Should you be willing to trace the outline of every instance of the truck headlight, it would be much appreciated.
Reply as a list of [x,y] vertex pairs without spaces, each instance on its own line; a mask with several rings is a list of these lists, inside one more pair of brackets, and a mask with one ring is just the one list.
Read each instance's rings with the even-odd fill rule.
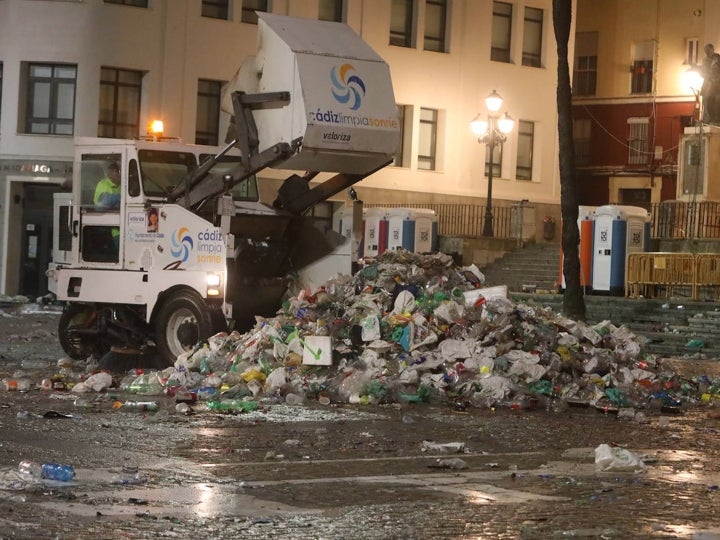
[[220,274],[214,273],[206,273],[207,295],[210,296],[221,296],[221,290],[222,278]]

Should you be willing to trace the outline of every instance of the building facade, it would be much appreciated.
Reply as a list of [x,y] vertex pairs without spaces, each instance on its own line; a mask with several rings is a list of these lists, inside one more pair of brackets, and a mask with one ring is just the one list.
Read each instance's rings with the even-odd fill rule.
[[[0,294],[44,294],[44,271],[50,255],[52,196],[71,182],[74,136],[143,137],[151,120],[163,119],[165,136],[176,137],[187,143],[222,144],[230,117],[219,109],[223,84],[231,79],[246,56],[257,52],[257,10],[306,18],[319,18],[347,23],[389,63],[403,131],[395,163],[359,183],[355,188],[364,201],[377,204],[440,203],[483,205],[488,185],[486,148],[470,132],[469,124],[478,112],[486,112],[484,98],[495,90],[504,98],[503,109],[515,119],[515,128],[492,158],[494,178],[493,199],[502,205],[525,199],[537,205],[556,206],[560,198],[555,98],[557,69],[550,0],[0,0]],[[263,200],[271,201],[285,171],[267,170],[257,177]],[[344,202],[344,194],[334,203],[318,208],[329,217]]]
[[573,98],[574,134],[581,204],[592,206],[607,204],[625,204],[650,208],[652,204],[681,198],[684,190],[682,182],[678,182],[680,148],[684,133],[691,132],[699,122],[700,103],[695,94],[701,89],[689,87],[686,76],[688,71],[702,67],[705,45],[720,40],[720,3],[712,0],[578,0],[574,57]]

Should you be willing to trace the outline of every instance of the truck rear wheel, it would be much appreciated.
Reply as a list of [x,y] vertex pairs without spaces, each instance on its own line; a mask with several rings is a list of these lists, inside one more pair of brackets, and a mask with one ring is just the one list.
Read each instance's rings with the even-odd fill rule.
[[97,326],[97,312],[94,306],[74,303],[68,305],[63,312],[58,323],[58,334],[61,347],[70,358],[78,360],[84,360],[92,354],[100,356],[109,350],[109,346],[104,342],[99,334],[92,335]]
[[174,293],[164,301],[157,315],[155,325],[156,342],[158,351],[167,365],[172,365],[179,355],[192,349],[197,342],[208,337],[213,334],[213,320],[210,310],[201,297],[193,291],[183,290]]

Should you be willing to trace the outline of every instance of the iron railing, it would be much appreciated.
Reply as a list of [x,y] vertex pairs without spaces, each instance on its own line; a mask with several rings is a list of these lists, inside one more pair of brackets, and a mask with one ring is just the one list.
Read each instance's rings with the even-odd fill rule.
[[[444,203],[409,203],[387,204],[371,204],[365,203],[365,207],[407,208],[430,209],[435,211],[438,221],[438,235],[447,237],[476,238],[481,237],[485,212],[485,206],[479,205]],[[513,226],[513,208],[508,206],[493,206],[493,220],[494,238],[516,238],[517,234]]]
[[[666,201],[651,205],[651,237],[655,239],[720,239],[720,202],[703,201],[699,202]],[[365,207],[412,208],[435,210],[438,221],[438,232],[439,236],[466,238],[478,238],[482,236],[483,221],[485,212],[485,205],[456,204],[452,203],[412,203],[378,204],[366,203]],[[494,238],[514,239],[518,237],[517,221],[517,203],[513,206],[493,205],[493,218]]]
[[699,202],[666,201],[653,204],[651,210],[651,237],[659,239],[720,239],[720,202],[705,201]]

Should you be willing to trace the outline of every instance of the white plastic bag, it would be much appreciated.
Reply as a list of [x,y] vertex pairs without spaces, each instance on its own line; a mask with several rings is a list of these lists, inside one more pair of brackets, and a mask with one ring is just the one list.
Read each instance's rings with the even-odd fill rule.
[[640,457],[628,450],[620,447],[612,447],[607,444],[601,444],[595,450],[595,461],[597,470],[603,472],[631,472],[636,473],[645,470],[645,465]]

